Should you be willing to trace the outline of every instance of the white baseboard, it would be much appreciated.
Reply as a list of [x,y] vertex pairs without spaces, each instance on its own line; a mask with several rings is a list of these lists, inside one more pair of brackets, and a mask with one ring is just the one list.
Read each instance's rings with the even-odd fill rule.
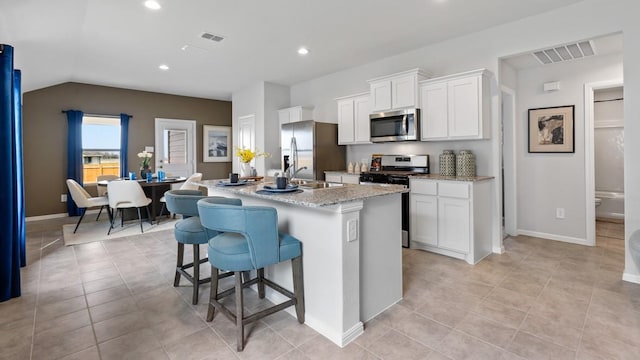
[[[328,339],[335,344],[341,347],[344,347],[364,332],[364,327],[362,322],[359,322],[350,329],[342,333],[337,332],[330,328],[324,321],[305,314],[305,324]],[[265,297],[275,304],[278,304],[289,300],[289,298],[272,289],[265,287]],[[295,308],[296,307],[292,306],[285,309],[285,311],[294,317],[296,317]],[[257,292],[257,286],[252,286],[252,289]]]
[[640,284],[640,275],[627,273],[628,272],[624,272],[623,275],[622,280],[625,281]]
[[[68,213],[56,213],[58,214],[53,214],[37,216],[27,217],[25,220],[26,222],[51,219],[59,218],[68,217]],[[93,209],[85,211],[85,216],[87,215],[94,214],[98,214],[98,213],[100,209],[98,207],[97,209]],[[106,211],[105,209],[103,212]]]
[[38,216],[26,217],[25,221],[27,222],[34,221],[51,219],[67,217],[69,215],[66,213],[57,213],[59,214],[54,214],[44,215]]
[[518,229],[518,234],[523,235],[551,240],[564,242],[582,245],[587,246],[595,246],[595,244],[591,244],[585,239],[566,236],[554,234],[545,233],[533,231]]

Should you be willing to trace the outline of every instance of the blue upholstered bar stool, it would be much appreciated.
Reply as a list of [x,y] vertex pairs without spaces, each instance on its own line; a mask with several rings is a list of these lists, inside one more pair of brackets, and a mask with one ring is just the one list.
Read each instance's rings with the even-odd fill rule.
[[[198,201],[200,220],[204,227],[221,232],[209,241],[208,250],[209,260],[214,274],[219,268],[234,272],[235,287],[218,293],[218,279],[212,279],[207,321],[212,321],[216,308],[236,323],[237,339],[237,350],[242,351],[244,347],[244,326],[266,316],[294,305],[299,324],[305,322],[302,256],[302,245],[299,240],[285,233],[279,233],[277,227],[278,223],[276,209],[269,207],[247,206],[233,206],[216,204],[209,197]],[[243,288],[257,283],[259,298],[264,298],[264,286],[266,285],[286,296],[289,300],[248,316],[244,316],[243,305]],[[293,276],[293,293],[264,277],[264,267],[282,262],[291,259]],[[235,312],[231,311],[221,304],[218,300],[235,292]],[[256,278],[243,281],[241,273],[256,269]]]
[[[187,280],[193,284],[193,295],[192,302],[194,305],[198,303],[199,285],[211,281],[211,278],[200,279],[200,264],[207,262],[208,258],[200,259],[199,244],[207,244],[208,240],[218,234],[217,231],[204,228],[201,224],[198,215],[197,201],[205,197],[200,190],[172,190],[165,193],[166,203],[168,210],[172,213],[182,215],[183,219],[177,222],[175,226],[174,232],[178,247],[176,269],[174,281],[174,287],[179,286],[181,276],[184,276]],[[209,200],[213,203],[217,203],[233,205],[241,205],[241,200],[221,197],[210,197]],[[183,264],[185,243],[193,245],[193,262],[187,264]],[[218,275],[218,277],[224,277],[233,275],[232,271]],[[193,277],[186,270],[193,266]],[[212,275],[218,273],[212,271]]]

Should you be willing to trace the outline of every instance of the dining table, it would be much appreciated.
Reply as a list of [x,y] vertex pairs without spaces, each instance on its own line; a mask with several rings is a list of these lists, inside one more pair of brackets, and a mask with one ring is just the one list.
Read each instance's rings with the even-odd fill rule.
[[[170,190],[173,184],[183,183],[188,179],[185,177],[168,177],[162,180],[159,180],[155,177],[150,181],[143,179],[134,180],[139,183],[145,193],[146,196],[152,200],[150,211],[152,221],[155,221],[162,208],[162,205],[160,201],[166,191]],[[109,181],[129,180],[129,178],[118,178],[120,179],[98,181],[97,186],[107,186]],[[125,212],[125,219],[128,220],[137,218],[137,214],[134,210],[129,212]]]

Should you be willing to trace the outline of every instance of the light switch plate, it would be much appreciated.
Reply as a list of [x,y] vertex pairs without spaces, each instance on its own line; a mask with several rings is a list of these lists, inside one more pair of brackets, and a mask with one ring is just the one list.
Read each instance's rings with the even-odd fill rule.
[[145,146],[145,151],[148,152],[154,152],[154,146]]

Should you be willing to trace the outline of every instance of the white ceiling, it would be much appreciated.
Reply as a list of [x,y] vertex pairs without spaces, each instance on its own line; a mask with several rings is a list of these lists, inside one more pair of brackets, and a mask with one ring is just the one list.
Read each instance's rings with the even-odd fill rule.
[[[589,39],[579,39],[579,41],[586,40],[591,40],[592,45],[596,56],[601,56],[615,54],[621,54],[623,50],[623,35],[620,33]],[[542,50],[544,49],[532,49],[530,52],[503,58],[504,61],[512,67],[517,70],[525,69],[535,67],[553,66],[555,64],[542,65],[533,54],[534,51]],[[564,45],[566,44],[550,44],[549,48]],[[568,60],[571,61],[580,61],[580,59]],[[563,61],[559,63],[565,63],[568,61]]]
[[[289,85],[414,49],[430,44],[582,1],[574,0],[305,0],[158,0],[164,8],[153,12],[143,6],[143,0],[0,0],[0,42],[15,46],[15,66],[23,70],[23,91],[29,91],[69,81],[216,99],[230,100],[232,92],[260,81]],[[222,43],[213,43],[199,38],[204,31],[227,37]],[[305,58],[295,52],[299,46],[306,46],[312,51]],[[169,65],[170,71],[162,71],[157,68],[162,63]],[[180,49],[185,45],[191,45],[186,51]]]

